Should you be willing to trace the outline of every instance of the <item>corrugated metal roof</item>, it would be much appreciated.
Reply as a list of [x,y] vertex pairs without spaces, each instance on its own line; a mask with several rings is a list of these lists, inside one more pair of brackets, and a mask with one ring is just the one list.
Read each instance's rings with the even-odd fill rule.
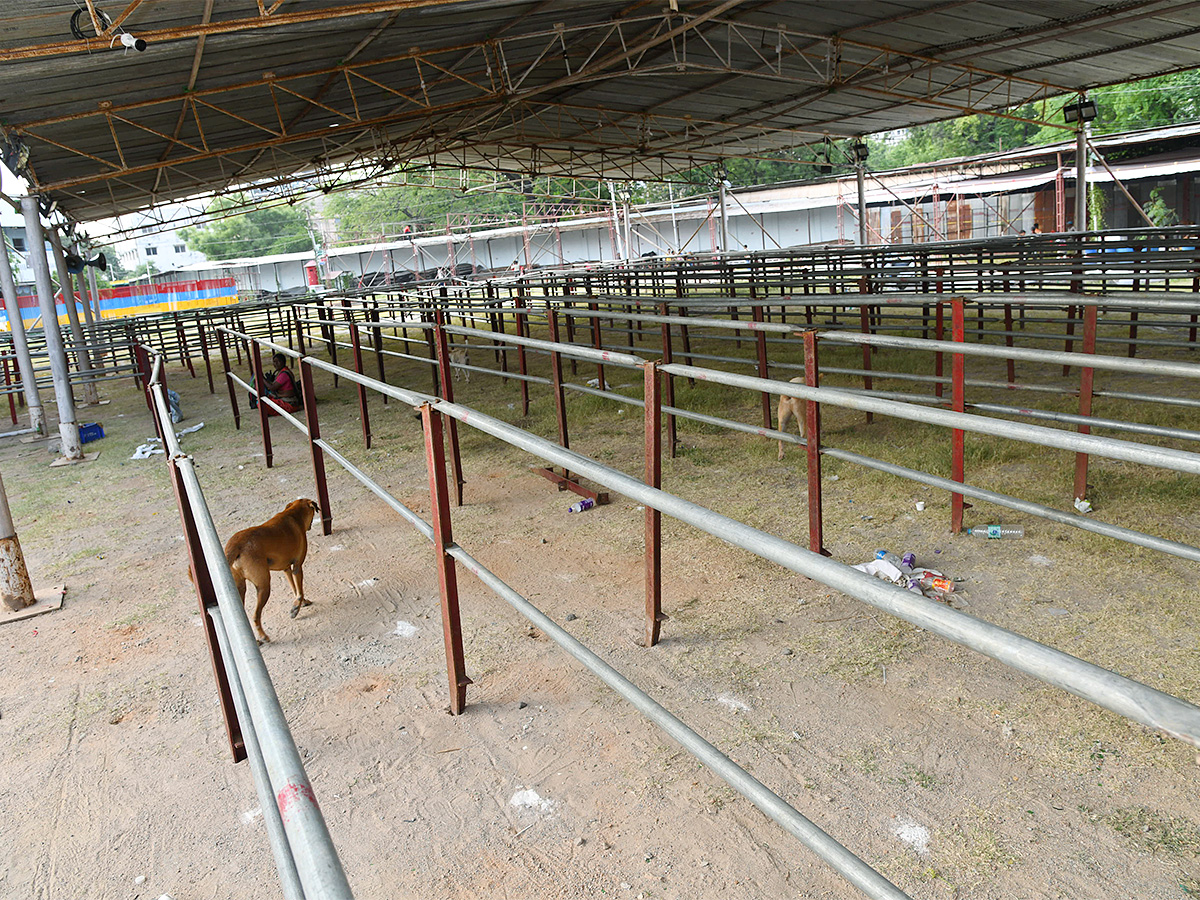
[[[100,33],[74,0],[0,0],[0,116],[8,136],[26,147],[34,185],[83,221],[262,179],[285,180],[300,173],[326,188],[347,167],[365,181],[404,165],[440,164],[619,178],[659,178],[724,157],[767,156],[824,138],[871,133],[1195,66],[1200,56],[1200,11],[1191,0],[1082,0],[939,2],[928,0],[862,0],[853,3],[680,0],[679,4],[546,0],[269,0],[145,0],[110,4]],[[122,47],[122,30],[148,41],[144,52]]]

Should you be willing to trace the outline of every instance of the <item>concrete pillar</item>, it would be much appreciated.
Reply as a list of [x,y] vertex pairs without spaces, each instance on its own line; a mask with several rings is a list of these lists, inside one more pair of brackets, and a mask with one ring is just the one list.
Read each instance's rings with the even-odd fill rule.
[[45,433],[45,418],[24,327],[22,315],[19,308],[15,284],[5,243],[0,249],[0,284],[10,325],[15,356],[30,418],[30,427],[39,434]]
[[34,274],[57,404],[63,457],[77,461],[83,457],[69,376],[45,249],[45,241],[36,198],[28,196],[21,198],[22,212],[25,220],[29,262]]
[[97,386],[91,379],[95,377],[89,348],[79,321],[73,278],[67,269],[61,238],[57,229],[51,227],[48,232],[70,329],[74,346],[76,369],[84,379],[88,379],[82,386],[85,405],[94,405],[98,403]]
[[94,267],[87,267],[88,276],[91,296],[91,301],[94,305],[94,315],[97,322],[101,322],[103,317],[100,293],[98,288],[96,275]]
[[12,519],[2,479],[0,476],[0,602],[11,610],[18,610],[32,605],[35,601],[34,593]]
[[1087,126],[1082,120],[1078,123],[1076,157],[1076,189],[1074,227],[1075,232],[1083,232],[1088,230],[1087,213],[1087,196],[1088,192],[1087,177]]
[[[92,363],[98,369],[103,367],[103,351],[98,348],[99,338],[95,323],[92,301],[89,295],[88,285],[85,273],[92,271],[92,267],[86,266],[77,276],[79,287],[79,296],[83,308],[89,352],[94,351]],[[77,242],[73,245],[72,252],[81,258],[86,259],[87,248]]]

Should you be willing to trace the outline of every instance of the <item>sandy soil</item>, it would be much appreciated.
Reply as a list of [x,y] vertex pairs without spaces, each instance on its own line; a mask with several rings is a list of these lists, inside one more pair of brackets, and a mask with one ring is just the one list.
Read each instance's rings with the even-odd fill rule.
[[[1200,894],[1195,751],[673,522],[665,523],[666,626],[660,647],[641,648],[642,512],[623,497],[581,516],[516,452],[465,434],[466,504],[454,513],[455,538],[504,579],[771,788],[916,898],[1182,898]],[[265,657],[355,893],[361,900],[393,898],[840,898],[860,895],[465,573],[459,571],[470,687],[465,715],[449,716],[433,554],[427,542],[345,474],[330,466],[334,534],[313,533],[305,586],[315,605],[292,621],[281,577],[265,616]],[[34,584],[67,583],[63,609],[0,629],[0,821],[5,822],[0,896],[44,900],[275,898],[279,890],[248,766],[231,764],[163,458],[127,459],[152,432],[143,402],[129,385],[111,385],[108,405],[83,415],[105,423],[97,462],[51,471],[45,444],[2,441],[0,463]],[[837,560],[859,562],[888,546],[965,578],[967,611],[1195,700],[1200,694],[1194,566],[1101,544],[1069,529],[1033,524],[1025,541],[986,543],[948,535],[946,496],[829,465],[827,541]],[[233,431],[227,401],[171,366],[189,424],[206,427],[187,437],[222,537],[313,493],[306,446],[279,428],[273,469],[264,468],[255,424]],[[684,427],[682,454],[666,464],[665,487],[803,544],[806,526],[802,454],[776,462],[774,444]],[[351,393],[322,387],[322,429],[404,502],[427,515],[430,502],[417,424],[406,409],[373,401],[376,449],[363,451]],[[632,425],[612,416],[575,430],[577,448],[635,471],[640,442]],[[997,477],[1021,485],[1051,453],[998,461]],[[476,380],[458,389],[465,403],[513,393]],[[829,416],[831,440],[850,425]]]

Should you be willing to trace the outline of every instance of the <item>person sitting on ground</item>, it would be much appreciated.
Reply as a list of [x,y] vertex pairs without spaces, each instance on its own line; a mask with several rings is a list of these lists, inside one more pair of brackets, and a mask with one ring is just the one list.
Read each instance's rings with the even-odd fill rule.
[[[287,359],[283,354],[277,353],[271,358],[274,369],[266,384],[266,394],[282,408],[289,412],[295,412],[303,408],[302,398],[294,377],[287,365]],[[274,410],[270,410],[270,414],[274,414]]]

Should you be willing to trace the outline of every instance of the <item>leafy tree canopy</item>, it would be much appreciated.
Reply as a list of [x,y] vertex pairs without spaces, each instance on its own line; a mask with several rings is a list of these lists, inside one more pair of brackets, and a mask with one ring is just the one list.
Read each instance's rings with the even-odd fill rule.
[[[182,229],[181,234],[188,248],[202,253],[210,260],[260,256],[304,251],[312,248],[312,241],[303,209],[285,205],[247,211],[214,221],[207,225]],[[244,197],[219,198],[208,208],[211,213],[243,205]]]

